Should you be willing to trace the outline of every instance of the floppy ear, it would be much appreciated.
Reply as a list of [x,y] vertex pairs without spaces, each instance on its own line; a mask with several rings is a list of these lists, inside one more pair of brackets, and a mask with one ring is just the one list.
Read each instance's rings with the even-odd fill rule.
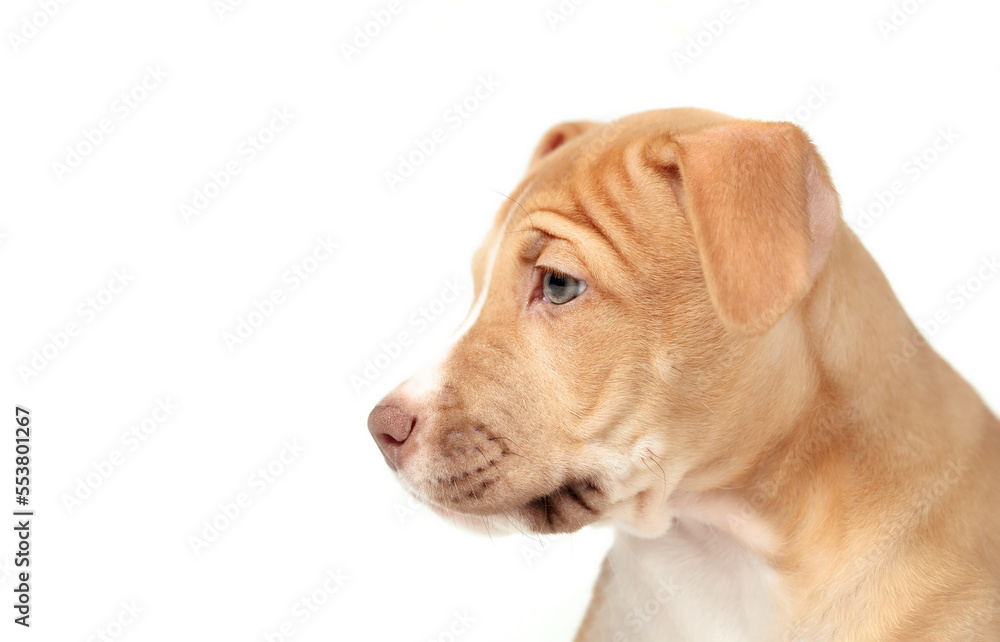
[[826,166],[804,132],[791,123],[737,122],[673,137],[675,158],[667,172],[693,230],[711,299],[725,326],[748,337],[763,334],[808,292],[826,260],[840,216],[839,199],[831,183]]
[[542,138],[536,147],[529,165],[529,169],[533,167],[544,158],[566,143],[575,138],[594,126],[594,122],[580,121],[559,124],[550,129]]

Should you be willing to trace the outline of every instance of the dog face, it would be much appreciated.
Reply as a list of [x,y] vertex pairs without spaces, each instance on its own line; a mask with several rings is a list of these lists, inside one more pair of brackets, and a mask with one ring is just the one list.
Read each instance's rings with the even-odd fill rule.
[[810,391],[803,360],[806,326],[794,310],[819,274],[839,218],[839,205],[821,160],[802,132],[790,124],[741,121],[702,110],[680,109],[645,113],[608,124],[572,123],[553,128],[538,145],[526,176],[499,212],[473,263],[476,302],[448,355],[390,393],[371,413],[368,425],[387,461],[407,489],[440,512],[473,527],[567,533],[595,521],[613,521],[640,534],[657,534],[669,525],[674,494],[717,487],[747,471],[792,419],[786,416]]

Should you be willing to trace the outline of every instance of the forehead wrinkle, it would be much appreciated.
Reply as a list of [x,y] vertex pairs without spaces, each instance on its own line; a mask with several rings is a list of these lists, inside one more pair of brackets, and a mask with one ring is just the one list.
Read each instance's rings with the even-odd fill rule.
[[[603,163],[600,168],[590,168],[586,180],[577,185],[571,194],[575,214],[610,246],[621,262],[628,266],[634,267],[612,231],[622,231],[621,238],[628,238],[634,231],[632,223],[627,216],[622,214],[621,201],[615,194],[615,181],[609,180],[609,172],[622,175],[631,184],[631,178],[619,163]],[[607,213],[602,222],[599,216],[595,215],[595,211]],[[591,203],[591,209],[584,206],[584,201]]]
[[[561,241],[576,249],[571,251],[596,280],[605,288],[612,288],[617,279],[615,275],[622,266],[612,248],[596,242],[603,237],[592,227],[556,211],[546,210],[531,210],[538,222],[532,226],[522,215],[521,220],[522,225],[510,232],[524,232],[538,234],[537,240],[522,236],[509,237],[512,245],[516,242],[515,255],[534,262],[551,241]],[[540,243],[542,247],[536,252],[532,251],[530,260],[524,254],[536,243]],[[617,263],[618,267],[610,267]],[[591,251],[584,251],[589,247]],[[625,268],[630,268],[626,263]]]
[[549,236],[569,242],[573,241],[548,229],[537,226],[531,221],[531,213],[538,214],[553,215],[562,219],[572,226],[598,237],[611,249],[618,260],[627,266],[633,267],[619,244],[615,242],[607,226],[601,224],[584,208],[580,199],[574,198],[572,205],[569,209],[558,207],[540,207],[529,210],[523,210],[523,214],[515,214],[513,219],[509,221],[510,227],[515,227],[519,221],[523,222],[524,217],[528,219],[528,225],[520,228],[510,230],[506,233],[522,232],[536,230]]

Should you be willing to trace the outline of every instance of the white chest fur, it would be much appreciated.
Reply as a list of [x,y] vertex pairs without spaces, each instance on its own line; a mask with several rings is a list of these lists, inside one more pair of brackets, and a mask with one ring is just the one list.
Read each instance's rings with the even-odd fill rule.
[[612,571],[595,619],[601,630],[592,632],[588,639],[616,642],[663,641],[718,642],[772,640],[781,639],[780,625],[769,590],[775,586],[776,575],[761,557],[745,548],[728,534],[697,521],[678,519],[662,537],[645,539],[619,533],[607,557]]

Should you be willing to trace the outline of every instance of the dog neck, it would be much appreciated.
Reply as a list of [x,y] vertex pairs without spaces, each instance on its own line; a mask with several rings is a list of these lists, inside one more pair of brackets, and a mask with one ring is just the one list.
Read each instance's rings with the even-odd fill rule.
[[[873,260],[854,235],[844,226],[836,238],[830,260],[808,296],[791,313],[790,328],[801,328],[802,337],[792,331],[790,341],[809,352],[794,360],[803,366],[795,375],[805,378],[794,404],[786,404],[771,431],[778,436],[763,452],[732,454],[733,462],[715,485],[706,484],[714,472],[696,472],[695,490],[674,490],[667,502],[672,523],[663,535],[645,545],[700,551],[703,564],[720,555],[733,562],[732,577],[745,605],[754,602],[754,591],[767,589],[782,629],[810,639],[825,639],[830,630],[822,614],[803,612],[799,605],[811,595],[825,595],[824,603],[861,593],[876,565],[885,563],[884,551],[898,545],[898,539],[919,524],[913,512],[927,503],[918,490],[959,476],[975,450],[976,431],[967,428],[984,424],[982,405],[974,391],[923,341]],[[904,488],[903,496],[886,496],[880,488]],[[951,462],[954,474],[942,472],[942,462]],[[935,390],[951,390],[949,396],[935,395]],[[677,565],[657,571],[669,575]]]

